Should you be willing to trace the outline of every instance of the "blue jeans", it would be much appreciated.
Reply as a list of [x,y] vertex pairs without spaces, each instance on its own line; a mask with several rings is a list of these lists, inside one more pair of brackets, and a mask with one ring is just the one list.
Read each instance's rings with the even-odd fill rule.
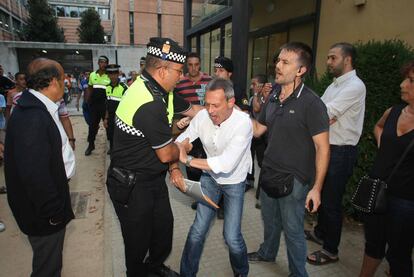
[[357,160],[357,147],[348,145],[340,146],[331,145],[331,151],[329,165],[327,173],[321,195],[321,205],[318,211],[318,223],[314,230],[317,237],[323,240],[323,249],[335,255],[338,253],[338,248],[340,241],[342,228],[343,216],[342,199],[346,189],[346,185],[353,172],[353,169]]
[[295,178],[294,181],[294,186],[291,194],[287,196],[275,199],[270,197],[262,190],[260,194],[262,219],[264,224],[264,240],[258,251],[260,257],[270,260],[275,260],[279,249],[281,233],[283,229],[286,242],[287,251],[289,266],[290,276],[300,277],[304,277],[308,276],[305,268],[307,247],[304,235],[304,225],[305,203],[306,198],[309,188],[305,185]]
[[[203,173],[200,180],[203,192],[217,204],[223,194],[224,198],[224,228],[223,233],[225,241],[229,249],[230,262],[235,275],[246,276],[248,275],[249,268],[247,256],[247,249],[241,231],[241,223],[244,200],[245,181],[237,184],[223,185],[218,184],[210,175]],[[200,202],[197,207],[196,216],[193,224],[190,229],[182,255],[180,271],[181,276],[185,277],[196,276],[198,271],[200,258],[203,250],[204,243],[212,222],[216,214],[216,210]]]
[[414,201],[390,196],[388,203],[388,210],[386,215],[387,225],[387,236],[388,248],[386,256],[390,266],[390,272],[392,276],[411,277],[413,276],[413,269],[412,254],[414,246]]

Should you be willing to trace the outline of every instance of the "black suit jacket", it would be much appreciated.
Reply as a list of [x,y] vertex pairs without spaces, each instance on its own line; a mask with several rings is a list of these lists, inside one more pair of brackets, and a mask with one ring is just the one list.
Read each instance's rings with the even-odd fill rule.
[[62,229],[74,216],[71,206],[69,188],[62,155],[62,140],[56,124],[43,103],[28,91],[24,91],[15,108],[8,123],[5,145],[5,175],[9,205],[18,224],[23,233],[34,236],[40,236],[49,235]]

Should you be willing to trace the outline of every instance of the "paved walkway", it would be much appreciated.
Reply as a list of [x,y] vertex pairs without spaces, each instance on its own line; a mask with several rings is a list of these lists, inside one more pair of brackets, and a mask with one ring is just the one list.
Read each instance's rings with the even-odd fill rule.
[[[108,162],[106,154],[105,135],[102,127],[98,135],[97,148],[90,157],[85,157],[83,153],[86,147],[87,129],[82,117],[75,115],[72,119],[77,139],[77,174],[70,182],[71,192],[78,192],[75,205],[78,210],[78,218],[74,220],[68,225],[64,251],[64,258],[63,277],[113,277],[125,276],[123,243],[118,220],[115,215],[104,185],[106,167]],[[5,195],[0,195],[0,217],[7,225],[6,231],[0,234],[0,277],[15,277],[28,276],[30,272],[31,250],[26,237],[19,231],[9,209]],[[363,241],[362,226],[348,223],[344,227],[340,251],[340,262],[322,267],[307,265],[307,269],[310,276],[358,276],[363,250]],[[222,237],[223,221],[215,220],[207,239],[202,257],[198,276],[205,277],[220,277],[233,276],[229,261],[227,248]],[[178,270],[182,251],[189,228],[194,218],[195,212],[190,208],[191,200],[169,184],[170,199],[175,219],[174,226],[174,243],[171,255],[165,263],[175,270]],[[259,210],[254,207],[255,203],[254,190],[245,193],[245,201],[242,230],[249,252],[257,249],[263,238],[263,229]],[[270,264],[250,264],[250,276],[288,276],[288,266],[284,240],[282,239],[279,253],[276,263]],[[319,248],[313,243],[308,243],[309,252]],[[377,275],[382,277],[385,267],[384,262]],[[0,186],[5,182],[2,169],[0,175]],[[75,109],[71,107],[70,114],[79,114]],[[86,198],[86,204],[80,200],[82,196]]]

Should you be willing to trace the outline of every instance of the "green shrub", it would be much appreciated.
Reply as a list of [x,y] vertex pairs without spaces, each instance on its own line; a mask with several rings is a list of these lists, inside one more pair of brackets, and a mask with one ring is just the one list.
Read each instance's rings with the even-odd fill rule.
[[[355,167],[353,175],[347,186],[347,190],[343,200],[345,214],[350,215],[355,214],[353,209],[350,203],[350,199],[360,177],[369,171],[375,157],[377,148],[373,132],[374,126],[386,109],[395,104],[400,102],[400,85],[402,78],[400,74],[400,70],[403,65],[409,61],[414,59],[414,50],[404,42],[400,40],[388,40],[383,42],[371,41],[367,43],[356,43],[357,57],[355,67],[358,75],[364,82],[367,90],[366,101],[366,107],[363,132],[358,147],[359,153],[357,166]],[[313,80],[307,83],[321,96],[326,88],[331,83],[331,79],[327,72],[318,80]]]

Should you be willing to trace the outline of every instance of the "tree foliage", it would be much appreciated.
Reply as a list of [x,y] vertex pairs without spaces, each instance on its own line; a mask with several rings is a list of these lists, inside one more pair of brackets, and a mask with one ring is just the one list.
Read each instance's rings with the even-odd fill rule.
[[63,29],[58,26],[57,22],[57,18],[53,10],[48,3],[47,0],[28,0],[28,9],[29,15],[28,24],[23,28],[22,37],[23,40],[31,41],[48,42],[64,42],[65,40]]
[[104,35],[105,36],[104,30],[101,24],[101,20],[99,15],[95,9],[91,8],[81,13],[81,24],[77,29],[79,36],[79,43],[97,43],[101,44],[105,43]]
[[[344,197],[344,207],[347,214],[355,214],[350,202],[351,197],[361,176],[369,172],[376,154],[377,150],[375,139],[373,135],[373,128],[386,109],[400,102],[400,88],[399,86],[402,81],[400,70],[405,63],[414,59],[414,53],[413,49],[401,40],[387,40],[382,42],[376,41],[371,41],[367,43],[357,43],[355,46],[357,51],[356,68],[357,74],[365,84],[367,90],[366,99],[366,107],[363,132],[358,147],[359,152],[358,159],[358,163],[354,170],[354,173],[347,186],[347,191]],[[327,72],[318,80],[314,81],[310,84],[317,93],[322,95],[325,90],[332,80]]]

